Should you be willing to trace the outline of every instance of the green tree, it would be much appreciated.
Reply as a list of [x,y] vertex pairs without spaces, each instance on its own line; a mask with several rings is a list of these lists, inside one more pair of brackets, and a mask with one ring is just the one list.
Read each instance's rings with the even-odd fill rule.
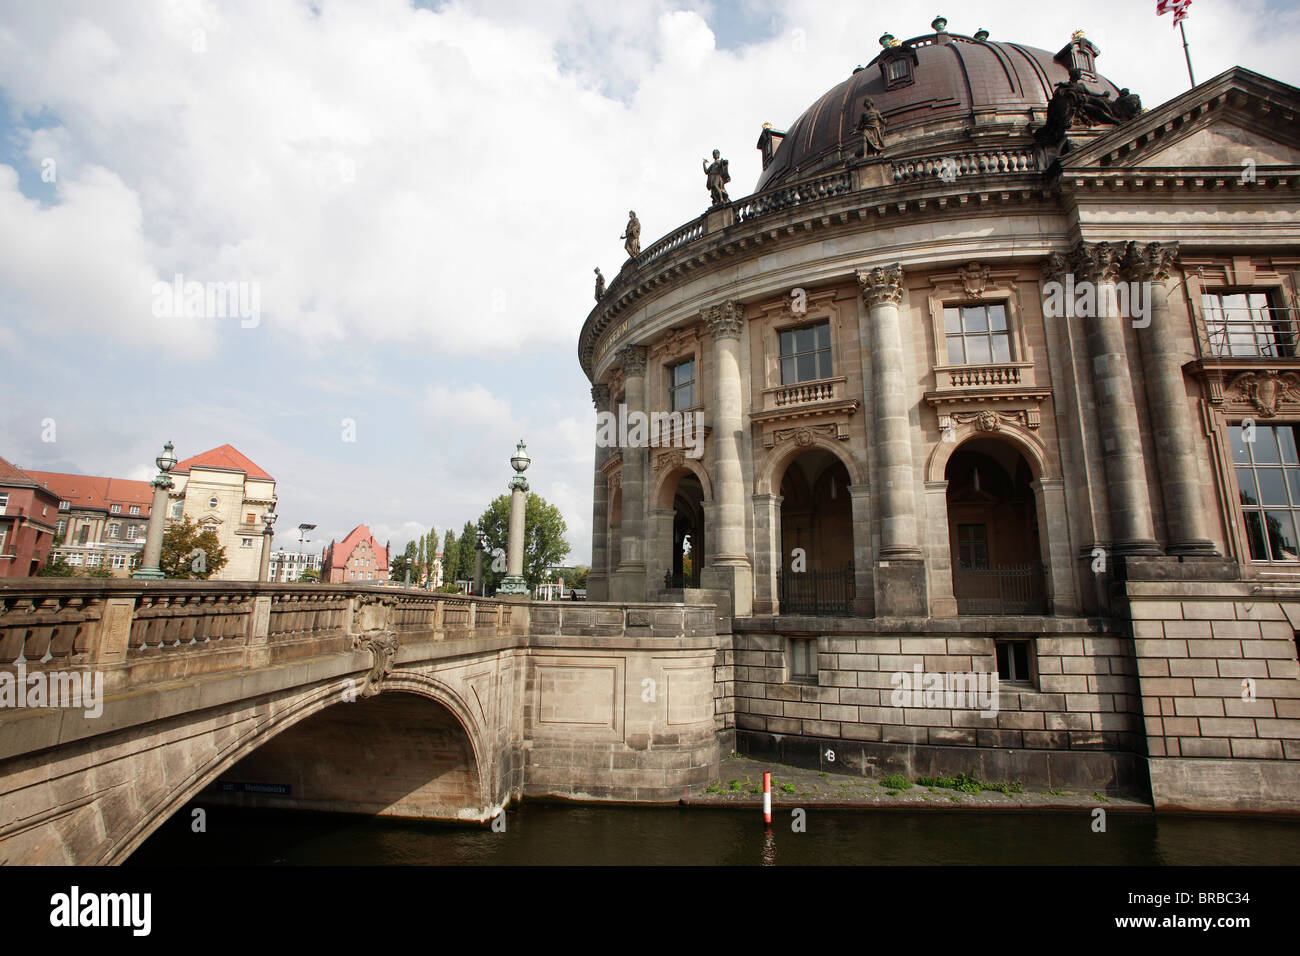
[[428,565],[425,552],[425,540],[422,536],[418,541],[416,560],[413,570],[412,579],[414,584],[418,585],[422,584]]
[[[529,493],[526,500],[523,574],[529,589],[534,588],[544,580],[547,568],[562,563],[572,549],[566,539],[567,527],[559,509],[534,493]],[[507,554],[510,496],[506,494],[496,498],[479,519],[479,526],[486,535],[489,553],[499,550]],[[490,554],[485,554],[484,577],[491,588],[497,586],[505,575],[504,571],[493,570]]]
[[587,566],[580,565],[570,569],[569,573],[564,575],[566,589],[586,589],[590,568]]
[[450,528],[445,534],[443,546],[443,591],[455,591],[454,581],[458,567],[459,553],[459,543]]
[[320,580],[320,573],[317,569],[308,568],[303,571],[298,580],[299,583],[318,583]]
[[457,578],[465,580],[472,580],[474,571],[475,557],[475,546],[478,530],[472,522],[466,521],[459,539],[460,545],[458,557],[458,567]]
[[56,557],[52,551],[46,564],[38,570],[37,576],[48,577],[71,577],[76,576],[76,570],[61,556]]
[[427,564],[426,567],[426,577],[431,581],[433,575],[438,547],[438,541],[436,529],[431,523],[430,529],[424,538]]
[[166,578],[185,579],[206,579],[223,568],[227,562],[225,550],[220,544],[215,531],[201,530],[187,515],[180,523],[172,523],[164,530],[160,566]]

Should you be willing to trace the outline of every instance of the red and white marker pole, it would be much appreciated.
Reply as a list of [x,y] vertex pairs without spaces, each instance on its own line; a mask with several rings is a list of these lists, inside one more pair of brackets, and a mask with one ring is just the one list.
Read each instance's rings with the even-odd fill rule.
[[771,806],[771,776],[770,772],[764,772],[763,777],[763,804],[764,822],[769,825],[772,821]]

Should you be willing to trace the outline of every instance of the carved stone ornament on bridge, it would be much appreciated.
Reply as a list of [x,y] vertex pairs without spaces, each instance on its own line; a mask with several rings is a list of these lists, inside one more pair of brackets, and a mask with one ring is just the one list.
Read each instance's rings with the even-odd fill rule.
[[744,308],[739,302],[728,301],[706,309],[703,314],[704,319],[714,337],[718,339],[725,338],[739,338],[743,327],[744,319]]
[[354,637],[354,649],[364,648],[370,651],[372,658],[372,665],[359,696],[370,697],[378,694],[380,682],[392,671],[398,645],[397,636],[390,634],[360,635]]
[[1254,405],[1263,417],[1272,417],[1277,415],[1283,401],[1300,402],[1300,376],[1293,372],[1279,373],[1270,370],[1259,372],[1250,372],[1235,376],[1228,385],[1228,392],[1237,392],[1237,400],[1246,401]]
[[965,292],[973,298],[981,298],[987,286],[990,276],[990,269],[976,262],[972,262],[965,267],[958,269]]
[[1174,274],[1174,262],[1179,252],[1178,242],[1163,243],[1156,241],[1144,244],[1130,241],[1126,244],[1122,260],[1123,272],[1131,281],[1166,281]]
[[900,304],[903,294],[903,272],[900,264],[896,263],[888,266],[879,266],[866,271],[860,271],[856,273],[862,297],[869,308],[879,304]]

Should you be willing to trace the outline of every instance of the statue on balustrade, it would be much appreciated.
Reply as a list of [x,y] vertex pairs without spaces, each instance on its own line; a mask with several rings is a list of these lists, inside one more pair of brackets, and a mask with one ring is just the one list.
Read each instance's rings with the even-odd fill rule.
[[882,113],[876,108],[873,100],[869,97],[864,100],[862,115],[854,131],[862,133],[862,149],[856,154],[864,157],[884,152],[883,131],[886,121]]
[[1109,93],[1096,94],[1089,90],[1082,81],[1082,73],[1078,68],[1070,69],[1068,82],[1057,84],[1047,109],[1046,123],[1035,132],[1035,141],[1043,145],[1055,145],[1065,140],[1068,130],[1077,126],[1090,127],[1096,125],[1118,125],[1135,116],[1141,111],[1140,97],[1124,88],[1116,100],[1111,100]]
[[625,248],[630,258],[634,258],[640,254],[640,235],[641,227],[635,211],[629,211],[629,220],[625,228],[625,232],[620,238],[625,240]]
[[595,299],[598,303],[603,297],[605,292],[606,283],[599,266],[594,269],[596,278],[595,283]]
[[731,181],[728,169],[728,161],[720,158],[720,151],[716,149],[712,151],[713,161],[712,165],[707,160],[703,160],[703,166],[706,177],[706,187],[711,195],[713,206],[731,202],[724,186]]

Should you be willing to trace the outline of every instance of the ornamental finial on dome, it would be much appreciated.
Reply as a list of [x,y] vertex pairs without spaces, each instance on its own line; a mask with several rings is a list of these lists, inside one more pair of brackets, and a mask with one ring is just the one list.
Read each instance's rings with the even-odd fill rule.
[[946,18],[940,15],[933,20],[931,24],[932,29],[937,33],[945,33],[948,22]]

